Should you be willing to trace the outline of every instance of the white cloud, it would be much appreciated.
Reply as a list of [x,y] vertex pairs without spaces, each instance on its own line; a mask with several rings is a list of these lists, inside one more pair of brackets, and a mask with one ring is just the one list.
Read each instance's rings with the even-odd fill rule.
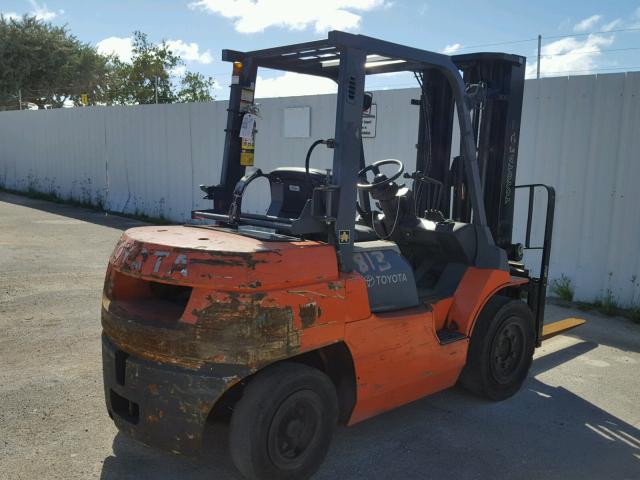
[[[125,62],[130,62],[132,58],[133,48],[133,39],[130,37],[114,37],[106,38],[96,44],[97,51],[104,55],[114,54],[121,60]],[[181,40],[168,40],[167,44],[172,51],[187,61],[208,64],[214,61],[209,50],[201,52],[198,44],[194,42],[188,43]]]
[[[570,37],[561,39],[543,46],[541,53],[542,54],[541,67],[541,75],[548,74],[557,74],[578,72],[582,74],[588,73],[597,67],[597,59],[602,55],[602,48],[610,46],[614,41],[614,36],[595,35],[591,34],[585,40],[579,40],[574,37]],[[527,76],[535,76],[537,66],[535,62],[527,66]]]
[[442,53],[449,55],[450,55],[456,52],[462,48],[461,44],[459,43],[453,43],[455,44],[446,45],[444,49],[443,48]]
[[270,27],[286,28],[290,30],[303,30],[311,26],[319,33],[332,29],[347,30],[357,29],[360,25],[362,16],[357,12],[365,12],[386,6],[385,0],[324,0],[316,2],[302,2],[298,0],[197,0],[189,4],[189,8],[196,10],[203,10],[233,20],[235,29],[242,33],[252,33],[261,32]]
[[602,15],[597,15],[597,14],[586,18],[575,24],[573,28],[575,32],[585,32],[591,29],[602,19]]
[[272,78],[264,78],[258,75],[256,82],[256,97],[261,98],[293,96],[335,93],[337,90],[337,84],[331,80],[326,78],[306,75],[289,72],[283,74]]
[[15,12],[5,12],[7,13],[2,13],[2,15],[5,19],[12,20],[18,20],[22,17],[20,15]]
[[[42,5],[38,4],[35,0],[29,0],[32,10],[27,14],[35,17],[39,20],[47,22],[52,20],[59,16],[64,14],[64,10],[60,9],[56,11],[49,10],[46,4],[43,3]],[[4,18],[8,19],[19,20],[23,16],[13,11],[11,12],[2,13]]]
[[633,15],[633,18],[637,21],[628,26],[630,27],[628,28],[640,28],[640,21],[637,20],[640,19],[640,7],[638,7],[635,11]]
[[108,37],[96,44],[96,47],[99,53],[103,55],[110,55],[112,54],[118,57],[122,62],[130,62],[132,58],[133,42],[131,37]]
[[622,20],[618,18],[602,26],[601,30],[607,32],[612,30],[621,24]]
[[209,64],[213,61],[210,51],[208,50],[201,52],[198,44],[194,42],[188,43],[181,40],[168,40],[167,43],[170,49],[185,60],[205,64]]
[[28,0],[32,7],[30,14],[34,16],[39,20],[46,21],[50,21],[54,19],[60,15],[64,14],[64,10],[53,11],[49,10],[46,4],[39,5],[35,0]]

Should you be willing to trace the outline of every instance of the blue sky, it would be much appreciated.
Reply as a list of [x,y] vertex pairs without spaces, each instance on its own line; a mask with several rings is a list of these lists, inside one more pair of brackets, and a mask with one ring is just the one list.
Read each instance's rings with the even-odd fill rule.
[[[415,0],[166,0],[109,1],[48,0],[0,0],[0,13],[7,15],[35,14],[55,24],[65,24],[79,39],[99,46],[105,51],[113,51],[126,58],[131,34],[135,30],[145,31],[152,41],[169,40],[173,48],[187,60],[187,68],[213,76],[223,87],[228,84],[229,66],[220,61],[221,48],[248,50],[322,38],[326,31],[337,28],[440,52],[503,51],[528,56],[529,76],[535,73],[536,35],[543,34],[543,60],[540,65],[544,76],[631,70],[640,70],[640,1],[611,0],[606,2],[593,0],[482,1],[474,0],[427,1]],[[257,88],[259,96],[333,92],[334,85],[321,79],[302,80],[296,75],[261,71]],[[396,88],[413,86],[410,75],[373,76],[367,88]],[[519,42],[485,47],[474,46],[503,42]],[[219,99],[226,96],[225,87],[217,92]]]

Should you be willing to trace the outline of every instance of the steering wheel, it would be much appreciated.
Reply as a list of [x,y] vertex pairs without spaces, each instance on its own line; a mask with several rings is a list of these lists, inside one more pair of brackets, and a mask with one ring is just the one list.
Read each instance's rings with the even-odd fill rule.
[[398,167],[397,171],[390,178],[386,178],[369,183],[357,183],[357,188],[363,190],[369,190],[389,183],[400,177],[404,171],[404,165],[399,159],[385,159],[373,163],[358,172],[358,177],[366,178],[366,173],[372,171],[376,176],[380,174],[380,167],[386,165],[394,164]]

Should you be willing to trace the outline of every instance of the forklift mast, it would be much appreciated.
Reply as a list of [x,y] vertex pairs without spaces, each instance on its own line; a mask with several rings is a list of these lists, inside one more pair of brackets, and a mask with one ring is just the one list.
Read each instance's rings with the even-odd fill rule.
[[[453,61],[462,73],[472,118],[472,126],[476,148],[487,221],[496,245],[510,251],[512,244],[515,181],[524,83],[525,57],[500,53],[473,53],[451,57]],[[418,103],[420,107],[419,132],[416,169],[442,184],[445,195],[440,196],[438,205],[428,205],[428,196],[419,197],[421,210],[434,209],[441,211],[446,218],[467,223],[471,221],[472,212],[464,172],[464,163],[457,157],[451,163],[451,153],[454,119],[454,101],[450,84],[441,72],[430,68],[421,73],[422,94]]]

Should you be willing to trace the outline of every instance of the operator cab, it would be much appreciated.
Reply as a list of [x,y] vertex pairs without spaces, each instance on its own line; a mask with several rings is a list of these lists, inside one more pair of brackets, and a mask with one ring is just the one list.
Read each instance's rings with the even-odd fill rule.
[[[357,214],[355,219],[353,256],[355,269],[363,275],[367,284],[372,311],[387,311],[418,306],[421,302],[432,303],[453,294],[468,267],[475,264],[479,236],[473,224],[446,219],[443,213],[436,208],[441,204],[442,185],[438,181],[418,172],[405,173],[405,163],[395,158],[375,162],[359,170],[357,188],[361,192],[360,201],[366,205],[356,204]],[[334,149],[334,140],[315,140],[307,153],[305,167],[281,167],[264,174],[260,169],[252,170],[236,183],[233,208],[241,212],[242,200],[248,186],[255,180],[263,177],[268,178],[271,198],[267,213],[268,217],[296,221],[314,200],[314,192],[329,184],[331,173],[310,167],[310,161],[313,150],[322,143]],[[423,212],[417,211],[424,194],[427,198],[428,209]],[[302,238],[322,240],[322,234],[310,233]],[[411,180],[412,188],[396,182],[401,178]],[[494,249],[494,262],[501,262],[500,250]],[[370,209],[370,200],[374,200],[376,209]]]
[[[359,208],[362,213],[360,221],[366,224],[377,238],[396,245],[397,251],[409,266],[419,301],[430,303],[453,295],[468,266],[474,265],[474,255],[477,249],[477,236],[472,224],[456,222],[445,218],[442,212],[433,208],[423,212],[416,211],[419,200],[418,196],[425,193],[425,184],[430,184],[433,180],[416,172],[410,175],[406,174],[404,178],[413,179],[413,188],[397,184],[396,180],[400,178],[404,171],[404,165],[400,160],[390,159],[376,162],[366,167],[359,172],[360,181],[357,186],[361,190],[366,191],[375,202],[378,209],[372,211],[368,214]],[[388,177],[380,168],[387,165],[395,166],[395,172]],[[357,262],[356,268],[366,277],[370,270]],[[370,182],[366,180],[370,171],[374,176]],[[378,257],[390,255],[387,253],[376,253]],[[402,289],[407,289],[408,285],[402,285]]]
[[[399,310],[451,297],[470,267],[510,271],[506,251],[517,252],[511,242],[514,203],[513,186],[519,128],[524,72],[524,58],[512,55],[483,53],[450,57],[342,32],[330,32],[327,40],[251,52],[223,51],[223,60],[233,62],[233,83],[231,87],[221,185],[202,187],[215,209],[194,211],[193,218],[214,220],[227,227],[253,226],[274,232],[274,239],[294,238],[324,241],[335,246],[341,272],[357,271],[366,279],[372,311]],[[260,168],[251,170],[258,114],[253,99],[258,66],[330,78],[338,83],[335,138],[314,140],[307,153],[304,167],[281,167],[265,174]],[[418,135],[414,168],[397,159],[378,160],[366,165],[360,128],[363,112],[372,106],[373,96],[363,90],[365,75],[404,71],[413,72],[419,88],[418,97],[410,102],[417,107]],[[252,180],[266,176],[272,197],[265,216],[242,212],[243,195]],[[311,160],[313,150],[322,144],[334,150],[332,170],[314,169]],[[453,123],[457,117],[460,133],[460,155],[452,159]]]

